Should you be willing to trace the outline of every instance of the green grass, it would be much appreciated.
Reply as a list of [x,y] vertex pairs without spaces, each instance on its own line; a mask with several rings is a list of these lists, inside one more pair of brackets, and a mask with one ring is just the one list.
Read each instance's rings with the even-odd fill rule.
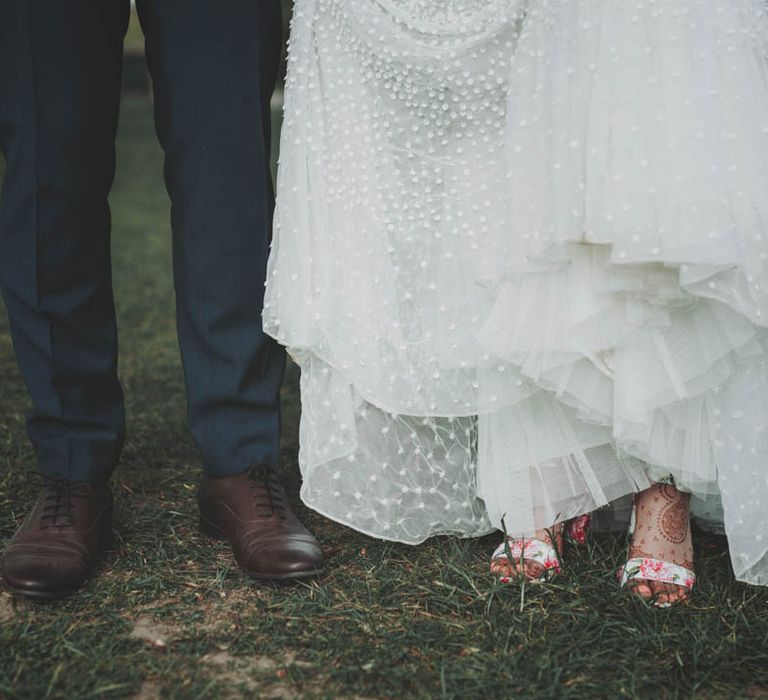
[[[72,600],[44,605],[15,602],[0,588],[0,697],[9,699],[78,698],[458,698],[768,698],[768,592],[733,582],[722,538],[700,536],[696,549],[701,582],[689,607],[667,611],[652,610],[618,592],[611,574],[625,550],[620,538],[597,535],[586,548],[569,551],[565,573],[553,583],[501,588],[485,572],[494,537],[471,541],[441,538],[415,548],[372,540],[327,521],[296,504],[328,553],[329,575],[317,582],[284,587],[253,583],[237,570],[226,547],[197,534],[194,496],[200,461],[184,426],[184,399],[174,325],[167,200],[161,180],[161,159],[152,131],[149,102],[133,97],[125,102],[119,144],[119,172],[113,193],[115,282],[121,333],[121,375],[128,401],[129,437],[113,484],[120,510],[117,545],[102,566],[101,575]],[[0,314],[0,546],[11,536],[36,495],[23,478],[35,462],[22,426],[29,403],[13,360],[5,315]],[[295,501],[298,487],[296,460],[298,404],[296,370],[286,378],[283,472]]]
[[124,50],[126,54],[143,54],[144,50],[144,39],[139,22],[136,10],[132,7],[129,25],[124,40]]

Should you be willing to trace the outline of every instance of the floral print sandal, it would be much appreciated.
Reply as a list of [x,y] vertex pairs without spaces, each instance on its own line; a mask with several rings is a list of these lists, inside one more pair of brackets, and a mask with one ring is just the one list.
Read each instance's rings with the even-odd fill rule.
[[565,525],[559,524],[550,530],[541,530],[536,533],[540,537],[518,537],[508,536],[496,549],[492,555],[490,563],[491,573],[497,576],[500,583],[507,584],[522,578],[531,581],[546,581],[561,571],[560,553],[563,548],[564,535],[575,544],[584,544],[591,519],[590,515],[586,514],[568,521]]
[[[498,575],[500,584],[508,584],[522,576],[532,581],[544,581],[561,572],[560,556],[558,550],[562,551],[563,535],[567,536],[568,540],[577,545],[585,545],[592,517],[587,513],[567,521],[565,526],[556,526],[554,534],[557,547],[552,542],[552,533],[545,530],[546,538],[523,538],[509,537],[497,547],[491,558],[491,572]],[[535,564],[541,572],[535,576],[526,576],[526,564]],[[516,570],[510,565],[510,561],[515,562]]]
[[[631,544],[628,559],[618,572],[621,587],[635,589],[644,586],[649,589],[650,595],[635,594],[651,603],[656,608],[667,608],[686,601],[697,580],[693,568],[687,495],[680,492],[671,483],[657,484],[639,495],[642,502],[638,505],[638,496],[634,501],[629,531]],[[670,591],[653,593],[653,582],[673,585],[684,589],[685,593],[672,602],[663,599],[671,597]],[[647,550],[667,547],[671,557],[684,560],[684,565],[674,563],[653,555]],[[638,517],[638,509],[642,509],[642,515]],[[643,521],[638,528],[639,519]]]
[[[541,539],[509,537],[498,546],[491,557],[491,572],[499,575],[498,581],[504,585],[522,577],[532,581],[545,581],[561,571],[559,555],[554,545]],[[542,571],[536,576],[528,576],[525,572],[525,563],[537,563]],[[510,571],[512,561],[515,565],[515,571]]]

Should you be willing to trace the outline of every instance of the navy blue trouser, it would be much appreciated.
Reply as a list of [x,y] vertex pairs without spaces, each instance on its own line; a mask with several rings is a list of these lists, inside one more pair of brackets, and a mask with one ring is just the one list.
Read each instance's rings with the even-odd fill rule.
[[[117,377],[117,336],[110,270],[110,214],[107,200],[115,168],[114,144],[119,106],[123,38],[129,17],[129,0],[0,0],[0,144],[7,166],[0,205],[0,282],[10,321],[16,355],[34,405],[27,425],[42,473],[98,482],[107,479],[119,459],[125,423],[122,392]],[[281,48],[280,0],[139,0],[137,6],[146,37],[147,58],[154,85],[156,130],[165,155],[165,177],[172,204],[173,251],[178,330],[186,381],[189,426],[202,452],[206,473],[215,476],[240,472],[258,463],[276,466],[279,434],[279,387],[284,366],[284,350],[262,332],[261,312],[273,206],[272,184],[269,173],[269,109]]]

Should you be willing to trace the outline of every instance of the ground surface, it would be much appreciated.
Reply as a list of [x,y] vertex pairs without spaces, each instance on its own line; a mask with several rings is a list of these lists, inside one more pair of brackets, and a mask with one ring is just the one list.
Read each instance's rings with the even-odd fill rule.
[[[281,588],[251,582],[236,569],[226,548],[197,534],[194,495],[200,460],[184,428],[184,401],[174,327],[167,202],[146,99],[127,98],[120,131],[119,172],[113,195],[115,281],[121,333],[121,374],[128,400],[129,436],[114,486],[120,509],[117,545],[102,566],[101,575],[77,597],[62,603],[37,606],[15,601],[0,587],[0,698],[39,700],[46,698],[430,698],[768,698],[768,592],[733,582],[722,538],[700,537],[697,548],[701,584],[688,608],[654,611],[618,592],[610,572],[620,563],[625,543],[608,535],[595,537],[585,549],[569,551],[565,573],[553,584],[500,588],[485,573],[494,538],[472,541],[436,539],[418,549],[371,540],[298,508],[325,547],[330,573],[317,583]],[[9,539],[33,500],[34,490],[24,482],[34,458],[22,430],[28,402],[12,356],[6,317],[0,306],[0,547]],[[285,386],[286,425],[283,472],[295,498],[298,486],[296,447],[298,400],[295,371],[290,373]]]

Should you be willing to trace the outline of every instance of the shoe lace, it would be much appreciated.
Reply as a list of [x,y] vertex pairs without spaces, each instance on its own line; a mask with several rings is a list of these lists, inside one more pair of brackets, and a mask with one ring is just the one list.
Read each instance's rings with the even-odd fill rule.
[[44,503],[41,516],[41,528],[56,527],[66,527],[74,524],[74,507],[76,499],[89,495],[92,491],[92,485],[86,482],[74,482],[62,477],[44,475],[33,473],[28,479],[30,483],[44,489],[43,496]]
[[251,469],[249,473],[249,487],[257,513],[261,517],[277,517],[281,519],[286,519],[287,509],[283,489],[273,470],[263,466],[258,466]]

